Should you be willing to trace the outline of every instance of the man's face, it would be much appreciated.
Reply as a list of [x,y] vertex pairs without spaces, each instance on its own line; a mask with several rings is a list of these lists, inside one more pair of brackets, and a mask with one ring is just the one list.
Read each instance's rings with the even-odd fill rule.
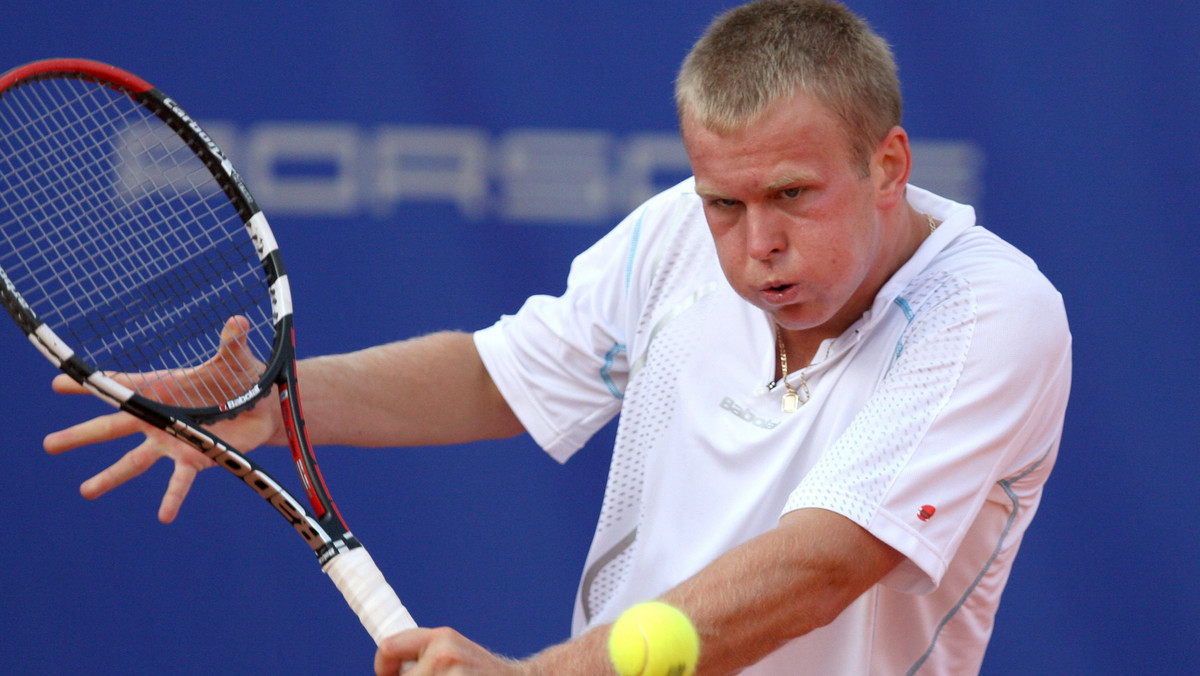
[[723,272],[739,295],[768,313],[786,330],[818,329],[836,336],[868,308],[880,283],[885,257],[884,240],[871,177],[863,178],[852,161],[847,136],[834,114],[816,99],[800,94],[777,103],[746,129],[720,135],[685,119],[682,134]]

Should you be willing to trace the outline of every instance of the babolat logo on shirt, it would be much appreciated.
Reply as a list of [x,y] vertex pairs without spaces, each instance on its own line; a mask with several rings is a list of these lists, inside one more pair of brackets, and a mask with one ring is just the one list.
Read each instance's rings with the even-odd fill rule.
[[730,412],[739,418],[756,426],[765,429],[772,429],[778,425],[780,421],[768,420],[757,415],[751,410],[741,406],[728,397],[724,397],[720,404],[721,408]]

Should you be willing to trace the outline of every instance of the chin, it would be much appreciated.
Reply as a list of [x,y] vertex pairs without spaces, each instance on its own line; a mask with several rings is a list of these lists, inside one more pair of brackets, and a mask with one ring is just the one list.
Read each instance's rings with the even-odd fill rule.
[[788,331],[802,331],[817,328],[829,321],[829,317],[812,317],[810,313],[799,311],[794,308],[766,309],[778,325]]

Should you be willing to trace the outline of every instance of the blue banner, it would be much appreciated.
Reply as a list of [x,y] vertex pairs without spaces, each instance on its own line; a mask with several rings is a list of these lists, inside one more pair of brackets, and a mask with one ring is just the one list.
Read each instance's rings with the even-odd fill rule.
[[[689,174],[676,129],[671,82],[688,47],[729,0],[569,2],[213,2],[202,3],[9,3],[0,9],[0,70],[45,57],[74,56],[110,62],[145,78],[175,98],[226,149],[273,223],[292,278],[300,356],[345,351],[440,329],[484,327],[534,293],[560,293],[570,260],[639,202]],[[1033,256],[1065,297],[1075,341],[1075,382],[1058,466],[1013,572],[984,666],[984,674],[1186,673],[1200,661],[1200,540],[1195,533],[1200,361],[1200,253],[1195,201],[1200,194],[1200,4],[1192,2],[851,2],[897,51],[917,166],[912,182],[977,206],[983,223]],[[169,471],[166,462],[94,503],[80,498],[77,485],[133,447],[126,441],[52,457],[40,450],[44,434],[106,411],[98,400],[52,394],[53,368],[31,350],[15,327],[0,325],[0,414],[8,479],[0,495],[10,539],[0,553],[0,671],[7,673],[368,673],[375,646],[300,541],[258,498],[218,471],[201,474],[176,524],[162,527],[154,517]],[[318,449],[324,473],[342,512],[420,622],[452,626],[495,651],[521,657],[568,637],[573,596],[600,502],[612,435],[608,428],[566,466],[551,461],[527,438],[438,449]],[[263,450],[254,457],[287,481],[293,477],[286,451]]]

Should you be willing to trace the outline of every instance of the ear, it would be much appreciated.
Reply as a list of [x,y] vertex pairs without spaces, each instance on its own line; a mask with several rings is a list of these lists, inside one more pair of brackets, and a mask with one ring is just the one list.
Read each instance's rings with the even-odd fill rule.
[[876,148],[871,161],[871,177],[875,185],[878,208],[889,209],[894,207],[904,199],[905,191],[911,171],[912,163],[911,152],[906,131],[902,127],[894,126]]

